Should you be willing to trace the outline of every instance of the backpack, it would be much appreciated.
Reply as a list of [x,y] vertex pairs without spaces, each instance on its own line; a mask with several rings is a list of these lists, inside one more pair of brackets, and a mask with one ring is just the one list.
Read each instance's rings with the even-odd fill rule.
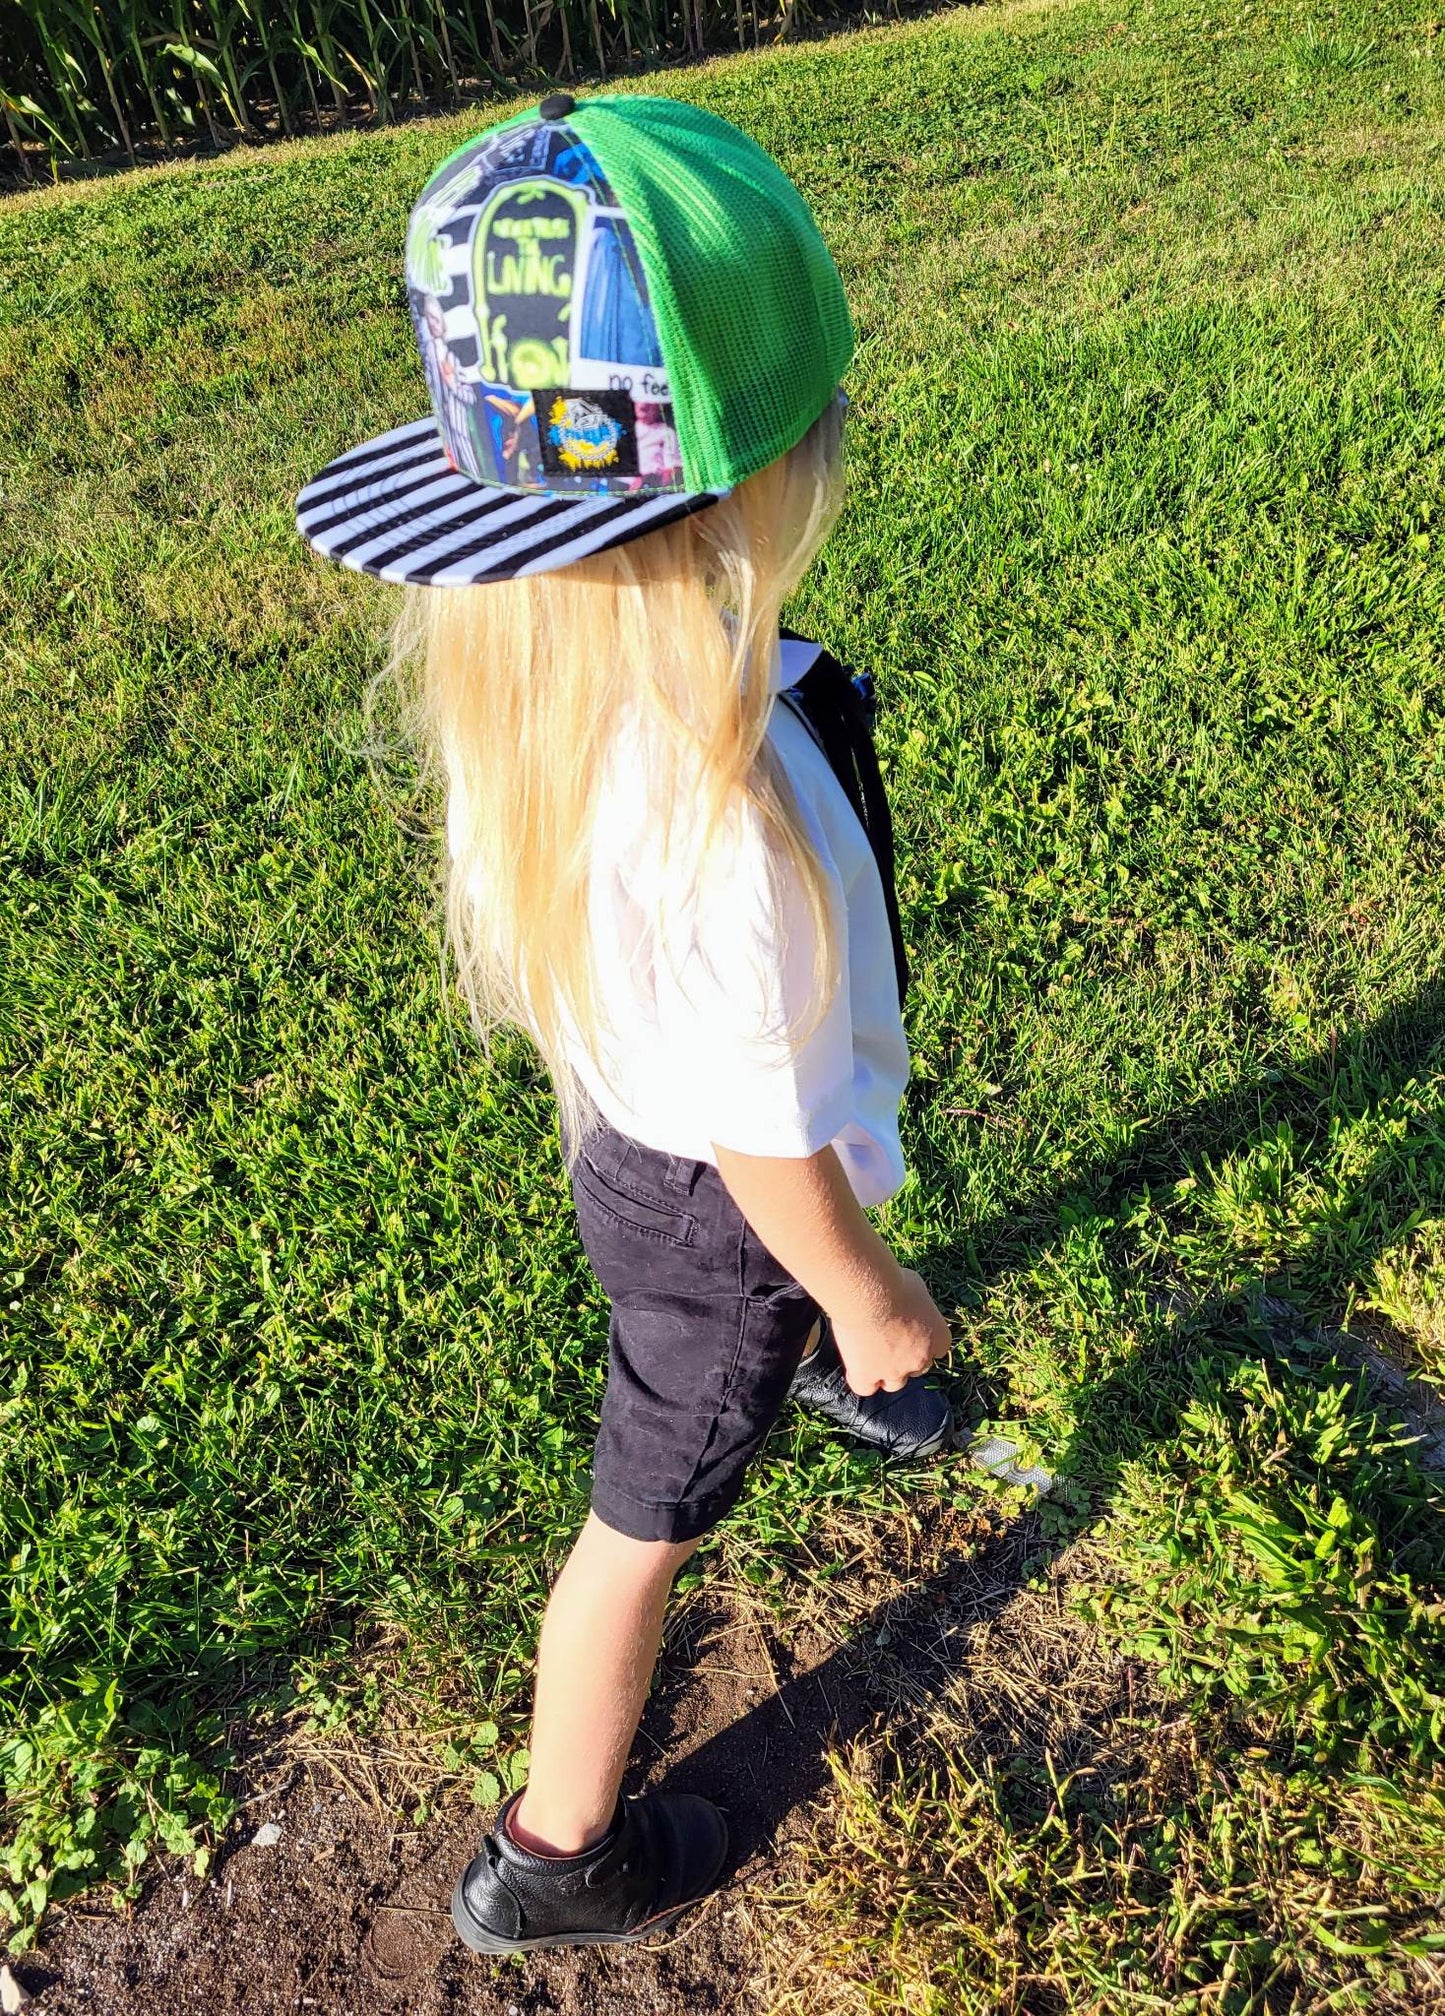
[[[879,869],[893,950],[900,1009],[905,1005],[909,976],[896,895],[892,818],[873,740],[877,706],[872,676],[854,674],[823,649],[805,675],[779,696],[808,727],[842,787],[866,835]],[[807,641],[786,630],[781,634],[791,641]]]

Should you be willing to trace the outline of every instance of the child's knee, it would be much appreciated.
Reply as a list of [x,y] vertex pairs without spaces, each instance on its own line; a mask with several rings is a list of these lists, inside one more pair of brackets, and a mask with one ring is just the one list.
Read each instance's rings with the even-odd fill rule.
[[702,1536],[680,1541],[640,1539],[621,1532],[591,1511],[578,1542],[593,1559],[638,1582],[669,1581],[698,1547]]

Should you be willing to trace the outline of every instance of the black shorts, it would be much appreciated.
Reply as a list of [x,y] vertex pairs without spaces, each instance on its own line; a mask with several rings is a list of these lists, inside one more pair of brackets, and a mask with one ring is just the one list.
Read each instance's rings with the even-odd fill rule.
[[753,1234],[712,1165],[654,1151],[604,1125],[588,1137],[573,1170],[572,1185],[584,1249],[612,1304],[609,1373],[595,1453],[591,1508],[607,1526],[637,1539],[679,1542],[702,1535],[738,1501],[749,1463],[777,1418],[820,1308]]

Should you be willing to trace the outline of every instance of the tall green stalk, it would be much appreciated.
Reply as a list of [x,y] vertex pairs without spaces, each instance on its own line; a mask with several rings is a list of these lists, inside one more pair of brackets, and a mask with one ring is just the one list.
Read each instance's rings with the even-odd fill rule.
[[334,104],[337,111],[344,111],[346,106],[345,89],[342,76],[343,59],[332,31],[334,22],[339,10],[339,0],[311,0],[312,42],[307,47],[307,52],[331,87]]
[[391,100],[389,86],[389,68],[382,44],[384,19],[368,0],[355,0],[355,9],[362,31],[366,61],[364,66],[355,50],[346,47],[344,54],[366,84],[370,94],[372,116],[387,124],[391,117]]
[[241,65],[244,16],[236,0],[206,0],[207,16],[217,67],[225,82],[227,104],[243,136],[249,138],[254,134],[245,97],[245,85],[251,73],[252,64]]
[[[92,151],[95,107],[86,70],[74,51],[53,33],[45,0],[21,0],[21,6],[36,34],[42,60],[50,76],[52,89],[45,104],[36,100],[35,94],[43,89],[39,76],[13,78],[15,99],[29,98],[36,106],[35,114],[27,114],[21,106],[16,115],[26,125],[37,119],[54,137],[49,144],[53,160],[57,154],[78,157]],[[68,144],[60,131],[61,122],[69,130]]]
[[123,78],[118,76],[118,57],[109,40],[103,11],[90,0],[32,0],[29,11],[45,42],[55,49],[60,58],[78,62],[81,49],[91,56],[100,73],[115,124],[115,136],[132,162],[136,157],[131,127],[122,103]]

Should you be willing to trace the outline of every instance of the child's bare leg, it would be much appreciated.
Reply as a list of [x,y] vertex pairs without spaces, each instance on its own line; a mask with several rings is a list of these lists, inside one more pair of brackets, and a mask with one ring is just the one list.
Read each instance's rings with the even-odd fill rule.
[[519,1845],[536,1853],[575,1854],[601,1837],[609,1827],[659,1647],[664,1613],[673,1578],[698,1543],[646,1542],[627,1537],[590,1515],[552,1591],[539,1642],[529,1778],[523,1798],[508,1818],[508,1830]]

